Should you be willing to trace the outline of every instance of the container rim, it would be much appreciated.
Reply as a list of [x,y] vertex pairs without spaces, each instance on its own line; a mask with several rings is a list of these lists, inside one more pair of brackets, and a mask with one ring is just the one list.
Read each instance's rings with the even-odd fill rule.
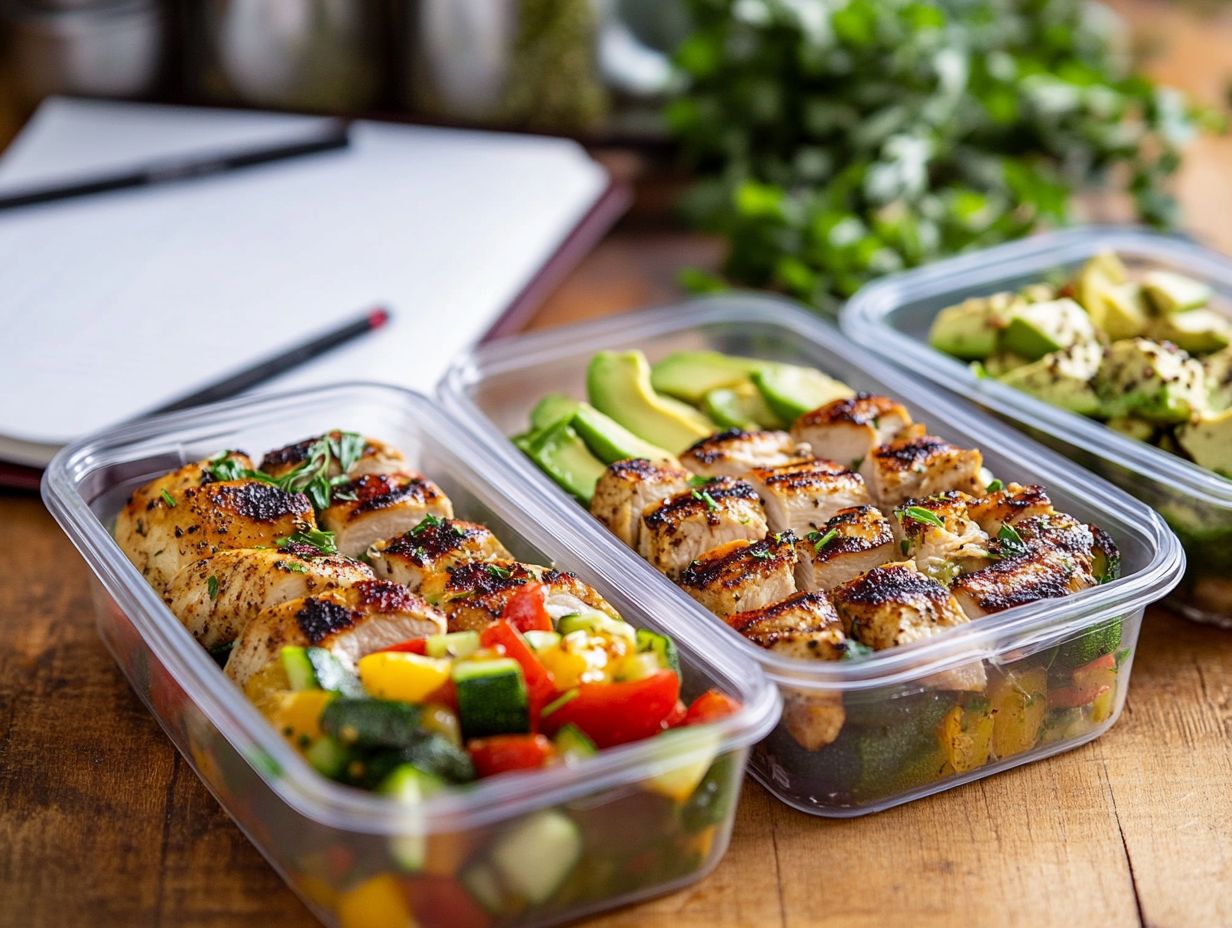
[[885,320],[905,303],[988,287],[1001,280],[1080,260],[1106,249],[1173,262],[1187,271],[1232,288],[1232,259],[1181,237],[1137,227],[1086,225],[1038,235],[887,276],[860,289],[840,312],[840,327],[846,335],[883,358],[898,358],[938,384],[948,385],[1029,426],[1064,437],[1068,441],[1135,474],[1172,485],[1205,504],[1232,510],[1232,480],[1156,447],[1122,434],[1099,422],[1049,404],[990,378],[978,378],[968,365],[896,329]]
[[[180,623],[127,558],[78,489],[82,479],[108,465],[99,456],[180,432],[185,442],[202,432],[237,426],[256,410],[267,413],[316,407],[325,399],[384,400],[407,404],[440,435],[449,434],[453,451],[474,464],[475,475],[508,501],[509,508],[548,526],[575,550],[585,550],[589,542],[504,472],[497,458],[423,394],[396,386],[357,381],[231,400],[120,425],[74,441],[56,453],[43,475],[42,495],[48,509],[150,649],[192,701],[275,794],[301,814],[324,825],[371,834],[392,835],[414,828],[426,831],[472,828],[625,783],[633,783],[676,765],[695,748],[685,739],[669,753],[652,739],[606,750],[581,765],[510,774],[444,792],[412,806],[333,782],[315,771],[269,724]],[[721,737],[721,753],[748,746],[765,736],[777,723],[781,701],[778,693],[752,661],[737,652],[704,650],[693,636],[685,647],[703,669],[737,689],[742,708],[711,726]],[[635,592],[637,581],[619,563],[590,568],[612,585]],[[694,634],[695,617],[664,610],[652,614],[675,635]],[[628,593],[646,614],[658,605]]]
[[1006,636],[1019,636],[1023,643],[1081,630],[1159,599],[1180,581],[1185,562],[1182,546],[1158,513],[1119,489],[982,412],[968,408],[867,354],[832,326],[783,298],[754,293],[735,293],[698,299],[484,344],[454,361],[439,386],[447,407],[465,421],[487,445],[502,448],[505,459],[538,494],[559,505],[565,495],[525,458],[506,449],[513,447],[473,401],[469,390],[486,376],[529,368],[555,359],[565,350],[600,350],[605,342],[620,343],[685,331],[710,323],[773,325],[859,366],[888,392],[933,410],[931,418],[942,426],[957,423],[984,448],[1022,455],[1025,442],[1031,459],[1033,479],[1045,484],[1082,482],[1084,498],[1102,514],[1109,514],[1152,553],[1148,564],[1133,574],[1061,599],[1043,600],[980,619],[931,638],[898,647],[855,662],[820,662],[784,657],[756,646],[708,612],[570,501],[572,523],[588,529],[594,543],[603,545],[612,559],[621,559],[648,584],[656,584],[702,621],[705,633],[722,642],[735,643],[759,662],[771,680],[804,690],[855,691],[917,680],[946,667],[997,656]]

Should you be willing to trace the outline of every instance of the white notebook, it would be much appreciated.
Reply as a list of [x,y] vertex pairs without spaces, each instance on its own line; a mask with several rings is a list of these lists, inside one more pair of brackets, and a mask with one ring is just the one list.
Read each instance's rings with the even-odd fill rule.
[[[8,345],[0,372],[0,458],[17,463],[44,464],[56,447],[89,431],[136,416],[343,323],[378,305],[392,311],[393,323],[262,386],[264,390],[351,379],[381,380],[428,391],[452,356],[480,337],[554,255],[609,188],[609,177],[577,144],[567,140],[361,122],[353,125],[350,148],[202,179],[0,212],[0,324]],[[53,98],[45,103],[0,160],[0,193],[132,167],[152,161],[267,145],[303,138],[319,122],[315,117]]]

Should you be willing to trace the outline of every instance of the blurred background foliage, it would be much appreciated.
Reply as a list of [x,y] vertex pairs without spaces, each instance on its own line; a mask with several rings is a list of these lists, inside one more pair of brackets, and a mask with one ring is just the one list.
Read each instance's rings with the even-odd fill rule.
[[[1076,194],[1096,186],[1128,194],[1140,221],[1166,227],[1177,218],[1166,180],[1177,170],[1184,144],[1197,132],[1222,129],[1222,118],[1136,72],[1126,36],[1117,19],[1102,6],[1075,0],[687,0],[693,28],[674,54],[683,78],[667,110],[667,120],[699,178],[685,203],[692,220],[725,238],[729,247],[723,271],[728,282],[781,290],[828,311],[872,277],[1072,220]],[[692,270],[685,280],[694,290],[722,286],[724,281]]]

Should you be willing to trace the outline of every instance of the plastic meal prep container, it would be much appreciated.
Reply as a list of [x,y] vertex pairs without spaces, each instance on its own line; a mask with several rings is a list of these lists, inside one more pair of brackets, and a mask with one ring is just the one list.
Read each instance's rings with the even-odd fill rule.
[[[784,719],[754,752],[751,771],[778,799],[814,815],[846,817],[877,811],[1076,746],[1101,734],[1113,724],[1122,707],[1144,607],[1175,585],[1183,569],[1183,551],[1161,518],[1149,508],[1021,435],[868,356],[829,325],[779,299],[748,295],[713,298],[492,343],[455,362],[441,385],[444,403],[505,455],[509,472],[553,495],[606,559],[626,561],[648,590],[708,619],[709,653],[736,647],[753,656],[784,694]],[[1122,550],[1123,578],[1067,598],[1041,601],[978,620],[924,641],[884,651],[864,660],[831,662],[788,658],[760,649],[704,610],[585,512],[506,439],[524,429],[536,399],[553,390],[584,398],[587,361],[601,349],[641,349],[653,362],[679,350],[711,350],[817,367],[857,389],[894,396],[933,431],[963,446],[982,448],[986,465],[1002,480],[1045,484],[1056,508],[1107,529]],[[840,704],[845,717],[838,738],[830,744],[804,746],[793,734],[793,719],[828,711]],[[938,686],[939,675],[983,665],[988,682],[983,692],[951,693]]]
[[[402,911],[419,926],[550,924],[673,889],[707,874],[726,849],[750,745],[765,735],[778,717],[779,697],[752,661],[729,649],[698,649],[697,620],[674,602],[640,589],[641,579],[509,475],[503,463],[422,395],[391,387],[350,383],[280,396],[240,400],[129,425],[70,445],[54,458],[43,481],[44,500],[98,577],[95,592],[99,633],[138,694],[208,788],[280,874],[324,923],[350,928],[391,924]],[[630,623],[665,632],[678,639],[686,699],[715,686],[743,704],[735,714],[678,741],[646,741],[608,750],[577,765],[504,776],[444,792],[413,806],[338,784],[318,775],[243,696],[131,565],[109,534],[111,520],[133,488],[181,464],[236,447],[258,453],[331,428],[355,429],[395,445],[452,498],[459,517],[487,523],[517,557],[574,571],[593,584]],[[562,816],[574,822],[582,843],[579,861],[561,885],[542,900],[507,890],[495,902],[489,875],[507,865],[550,869]],[[650,777],[711,759],[706,780],[681,803],[644,789]]]
[[929,346],[928,331],[939,310],[969,297],[1016,289],[1058,271],[1071,272],[1098,252],[1113,250],[1131,267],[1166,268],[1210,283],[1224,307],[1232,306],[1232,259],[1180,238],[1131,228],[1085,227],[1037,236],[889,277],[863,289],[844,307],[840,326],[852,339],[913,372],[970,398],[1124,489],[1161,513],[1183,542],[1188,562],[1187,573],[1172,597],[1173,604],[1187,617],[1232,628],[1232,481],[1182,458],[1113,430],[1102,423],[1056,407],[990,378],[979,378],[968,365]]

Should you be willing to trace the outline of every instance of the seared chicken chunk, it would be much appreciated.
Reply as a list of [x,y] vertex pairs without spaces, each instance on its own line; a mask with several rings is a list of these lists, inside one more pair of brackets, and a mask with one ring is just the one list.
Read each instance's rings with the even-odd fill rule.
[[174,494],[164,486],[155,497],[133,496],[116,524],[116,541],[153,587],[162,595],[172,578],[189,563],[222,550],[274,545],[278,539],[316,525],[310,500],[302,494],[288,492],[261,481],[244,479],[190,486]]
[[769,530],[774,532],[791,530],[801,537],[821,527],[840,510],[869,503],[869,495],[861,477],[835,462],[823,459],[814,459],[806,462],[767,468],[755,468],[745,477],[758,492],[764,506]]
[[729,542],[704,553],[682,572],[679,583],[694,599],[721,617],[744,611],[760,609],[795,592],[794,572],[796,559],[795,536],[790,532],[772,534],[759,541],[738,540]]
[[1083,562],[1083,558],[1049,546],[1040,546],[1025,555],[1005,558],[979,570],[958,577],[951,587],[952,595],[969,618],[976,618],[1042,599],[1063,597],[1096,585],[1096,581]]
[[556,619],[568,614],[597,610],[617,619],[618,614],[597,591],[571,573],[512,561],[466,562],[443,572],[432,574],[425,578],[420,591],[428,600],[439,605],[448,617],[449,631],[480,630],[499,618],[510,598],[521,588],[532,582],[544,586],[545,605],[549,615]]
[[610,464],[597,482],[590,508],[593,515],[606,525],[617,537],[636,550],[640,541],[641,517],[646,510],[668,497],[689,489],[690,472],[672,464],[652,462],[646,459],[630,459]]
[[164,597],[171,610],[205,648],[214,648],[234,640],[248,623],[264,610],[288,601],[373,579],[374,573],[365,565],[337,555],[325,555],[312,546],[290,545],[280,548],[226,550],[191,562],[171,580]]
[[854,396],[835,400],[800,417],[792,426],[791,433],[796,441],[808,444],[813,454],[858,469],[861,463],[873,449],[895,439],[913,420],[902,405],[885,396],[860,393]]
[[[945,587],[916,570],[913,564],[896,563],[875,568],[832,591],[831,599],[848,635],[876,651],[929,638],[969,621],[956,599]],[[932,675],[924,681],[939,688],[974,691],[982,690],[987,682],[983,662],[976,662]]]
[[403,473],[365,474],[334,488],[331,505],[319,513],[322,527],[335,533],[337,549],[342,553],[354,557],[363,554],[374,542],[412,530],[429,514],[443,519],[453,517],[452,503],[434,482],[419,474]]
[[974,495],[984,492],[985,485],[981,479],[982,455],[978,449],[961,449],[938,436],[924,436],[901,438],[876,448],[869,453],[860,468],[860,472],[876,505],[888,510],[910,499],[926,497],[952,490],[958,490]]
[[959,491],[952,491],[937,496],[909,501],[894,511],[896,521],[895,534],[902,554],[913,558],[920,571],[944,584],[950,583],[957,574],[966,570],[977,569],[987,564],[989,556],[989,538],[969,516],[967,508],[973,498]]
[[328,477],[341,476],[344,458],[349,465],[345,474],[353,478],[367,474],[398,473],[408,471],[408,463],[400,451],[374,439],[336,430],[265,453],[260,469],[271,476],[280,477],[315,460],[326,467],[324,475]]
[[720,476],[701,486],[671,496],[644,512],[640,537],[640,553],[658,569],[674,579],[704,552],[727,542],[738,540],[758,540],[765,536],[767,528],[764,513],[756,491],[746,482]]
[[989,493],[969,502],[967,506],[968,517],[977,522],[982,530],[994,538],[1005,524],[1014,524],[1021,519],[1053,513],[1053,506],[1044,488],[1038,485],[1025,485],[1010,483],[999,490]]
[[[1095,541],[1092,529],[1068,514],[1055,512],[1049,514],[1032,516],[1013,523],[1014,531],[1026,546],[1032,550],[1042,547],[1054,548],[1076,559],[1084,570],[1090,571],[1092,564],[1092,551]],[[1020,552],[1014,542],[1000,537],[998,551],[1009,559]]]
[[798,542],[797,587],[809,591],[819,590],[828,591],[875,567],[895,559],[898,550],[889,520],[877,509],[866,504],[841,510],[819,529]]
[[242,687],[248,679],[279,658],[282,648],[288,646],[312,646],[324,648],[351,667],[364,655],[407,640],[446,632],[446,618],[442,612],[399,584],[378,580],[365,580],[346,588],[327,591],[314,596],[293,600],[265,610],[249,623],[240,634],[225,668],[226,675]]
[[748,432],[737,429],[730,429],[696,442],[681,454],[680,460],[685,467],[699,475],[739,477],[756,467],[772,467],[801,462],[808,459],[807,449],[801,450],[788,432],[778,431],[764,431]]
[[489,529],[476,523],[427,516],[411,530],[388,539],[377,542],[368,549],[367,558],[378,576],[401,583],[416,592],[430,574],[446,571],[469,561],[481,562],[512,559],[509,553]]

